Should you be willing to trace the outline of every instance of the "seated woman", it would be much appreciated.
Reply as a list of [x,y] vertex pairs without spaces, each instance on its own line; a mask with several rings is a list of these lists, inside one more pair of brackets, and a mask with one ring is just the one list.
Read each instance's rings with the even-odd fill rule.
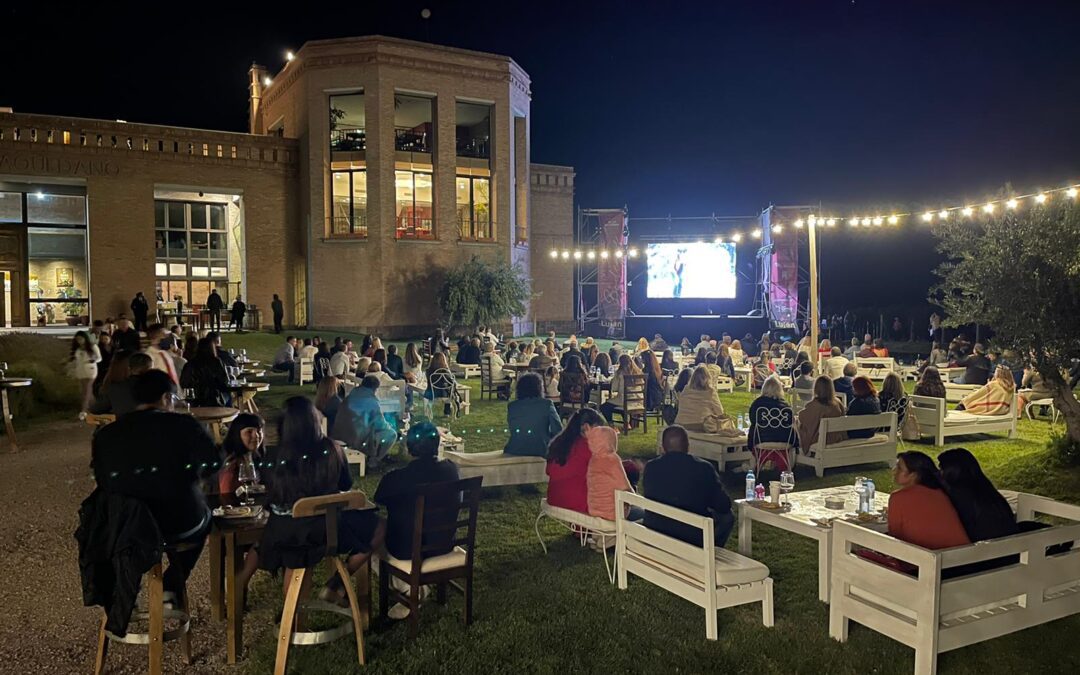
[[[778,419],[783,415],[782,411],[787,410],[790,414],[791,408],[784,397],[784,386],[776,375],[771,375],[762,383],[761,394],[750,406],[749,413],[750,424],[747,434],[747,447],[752,450],[757,442],[791,442],[794,447],[799,448],[799,439],[793,428],[782,428],[773,423],[763,428],[757,425],[759,415],[772,419]],[[794,415],[791,421],[794,427]]]
[[820,342],[818,350],[818,357],[820,363],[832,357],[832,346],[831,342],[827,337]]
[[943,489],[938,471],[931,458],[921,452],[910,451],[899,453],[893,472],[893,480],[899,489],[890,494],[888,510],[888,535],[928,549],[939,549],[970,544],[970,539],[950,499]]
[[[826,376],[820,376],[814,381],[813,388],[814,397],[798,414],[798,432],[801,449],[809,454],[811,446],[818,442],[821,419],[843,417],[845,413],[844,408],[837,397],[832,380]],[[846,439],[847,435],[844,431],[829,432],[826,442],[830,444],[840,442]]]
[[221,407],[229,405],[229,379],[224,367],[218,357],[214,340],[210,338],[201,338],[198,343],[195,356],[184,368],[180,376],[180,387],[194,389],[195,398],[191,403],[196,406],[213,407]]
[[709,352],[710,353],[708,349],[702,347],[698,349],[695,356],[694,365],[702,365],[706,363]]
[[945,386],[941,379],[938,369],[934,366],[928,366],[923,371],[917,384],[914,389],[914,395],[939,398],[946,398],[946,393]]
[[[882,412],[877,392],[871,380],[863,375],[853,378],[852,385],[852,397],[848,404],[847,416],[878,414]],[[847,431],[848,438],[870,438],[875,434],[875,429],[856,429]]]
[[953,505],[968,537],[972,541],[988,540],[1015,534],[1020,531],[1014,513],[1006,500],[985,475],[975,457],[963,447],[943,451],[938,458],[943,486]]
[[998,366],[995,371],[994,377],[983,386],[964,397],[956,409],[966,411],[972,414],[989,416],[1006,414],[1010,411],[1015,397],[1015,382],[1011,372],[1006,366]]
[[[292,507],[298,499],[334,494],[352,489],[352,481],[341,445],[322,434],[319,415],[311,400],[297,396],[285,400],[278,430],[279,445],[269,455],[271,469],[265,473],[270,513],[257,552],[253,550],[247,555],[240,581],[244,586],[257,567],[272,572],[285,568],[297,569],[312,566],[324,557],[326,544],[324,518],[292,518]],[[350,573],[355,573],[384,542],[385,524],[376,510],[348,510],[339,514],[338,550],[349,556],[346,565]],[[340,602],[346,593],[336,574],[327,584],[321,595],[323,599]],[[287,593],[291,577],[285,576],[285,589]]]
[[560,381],[558,368],[554,365],[550,365],[545,370],[542,377],[543,381],[545,398],[558,400],[561,398],[560,393]]
[[685,355],[693,353],[693,346],[687,337],[684,337],[680,344],[680,349],[683,355]]
[[611,380],[611,393],[609,399],[600,406],[600,411],[610,424],[612,420],[614,411],[623,407],[624,379],[626,375],[642,375],[641,371],[634,363],[632,358],[627,354],[622,354],[619,358],[618,367]]
[[[882,384],[882,388],[878,395],[880,408],[881,412],[897,412],[900,419],[904,411],[900,410],[899,407],[906,396],[902,381],[896,372],[890,372],[886,376]],[[898,419],[898,423],[902,420]]]
[[666,381],[655,353],[650,350],[642,353],[643,371],[646,377],[645,382],[645,404],[646,410],[657,410],[663,402],[666,385]]
[[1024,404],[1031,401],[1053,398],[1053,392],[1045,382],[1040,373],[1035,368],[1026,368],[1021,379],[1021,393],[1024,400]]
[[715,389],[715,383],[705,366],[697,366],[693,371],[688,384],[678,395],[678,411],[674,423],[682,426],[689,431],[704,431],[704,421],[706,417],[713,416],[717,418],[720,425],[735,429],[730,419],[726,414]]
[[241,413],[230,423],[228,433],[223,443],[223,465],[218,474],[218,488],[221,504],[238,504],[236,492],[240,485],[238,474],[240,465],[245,462],[261,463],[264,450],[264,422],[257,414]]
[[606,352],[599,352],[592,366],[597,369],[601,378],[610,378],[612,374],[611,369],[612,364],[609,354]]
[[634,355],[638,355],[644,352],[648,351],[652,351],[649,342],[644,337],[640,337],[635,347],[634,351]]
[[331,375],[322,379],[316,389],[316,394],[314,402],[316,409],[320,411],[326,419],[326,430],[334,430],[334,423],[338,410],[344,399],[341,382],[337,377]]
[[799,377],[802,373],[802,365],[805,363],[810,363],[812,364],[809,353],[800,350],[796,355],[789,372],[783,372],[777,371],[777,374],[789,376],[793,380]]
[[733,366],[741,366],[745,364],[747,354],[743,350],[742,344],[740,340],[736,339],[730,345],[729,353]]
[[583,364],[587,371],[593,368],[600,352],[599,347],[595,343],[582,346]]
[[872,342],[872,351],[874,356],[880,358],[885,358],[889,356],[889,351],[880,337]]
[[554,405],[543,396],[543,384],[540,376],[534,373],[524,373],[516,383],[516,399],[507,405],[507,424],[510,436],[503,450],[506,455],[546,457],[549,443],[562,429],[562,424]]
[[424,373],[422,367],[422,359],[416,347],[415,343],[408,343],[406,347],[405,354],[403,361],[403,377],[408,383],[415,384],[421,384],[424,379]]
[[677,373],[679,369],[679,364],[675,361],[673,352],[670,348],[663,351],[660,365],[662,372],[666,375],[673,375]]
[[675,394],[681,394],[688,385],[693,373],[698,367],[690,368],[689,367],[682,370],[676,380],[674,387]]
[[604,420],[595,410],[584,408],[574,412],[561,432],[552,439],[548,447],[546,472],[549,479],[547,494],[548,505],[589,514],[587,474],[591,454],[586,436],[591,428],[604,426]]
[[572,353],[566,363],[566,367],[559,375],[558,389],[560,403],[568,405],[583,405],[589,401],[590,388],[589,377],[578,355]]
[[730,347],[726,344],[722,344],[718,347],[717,360],[717,364],[722,374],[730,378],[735,377],[733,360],[730,355]]
[[479,338],[474,338],[465,342],[460,348],[456,360],[457,363],[463,365],[479,365],[481,356],[480,343]]
[[[423,397],[431,401],[437,398],[449,398],[453,396],[446,381],[440,381],[436,387],[432,381],[432,375],[438,371],[446,371],[439,375],[444,376],[449,370],[449,366],[448,361],[444,352],[440,352],[433,355],[429,364],[425,377],[427,386]],[[440,377],[439,380],[446,380],[446,377]]]

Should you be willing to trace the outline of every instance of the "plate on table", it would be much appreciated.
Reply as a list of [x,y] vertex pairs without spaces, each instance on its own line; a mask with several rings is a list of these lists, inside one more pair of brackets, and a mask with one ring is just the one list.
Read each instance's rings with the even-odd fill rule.
[[263,511],[262,506],[256,505],[254,506],[227,506],[219,507],[213,511],[213,516],[231,520],[236,519],[257,518]]

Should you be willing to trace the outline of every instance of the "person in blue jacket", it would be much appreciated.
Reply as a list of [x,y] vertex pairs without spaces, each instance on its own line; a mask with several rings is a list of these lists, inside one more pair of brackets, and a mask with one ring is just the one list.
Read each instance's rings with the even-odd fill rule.
[[541,378],[536,373],[525,373],[519,379],[516,385],[517,399],[508,404],[507,413],[507,423],[510,436],[503,453],[512,455],[546,457],[548,443],[562,430],[562,423],[552,402],[543,397],[543,384]]

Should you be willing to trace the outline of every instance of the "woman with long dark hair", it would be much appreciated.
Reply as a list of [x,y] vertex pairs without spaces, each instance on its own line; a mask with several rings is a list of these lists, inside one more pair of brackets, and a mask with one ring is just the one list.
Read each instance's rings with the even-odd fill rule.
[[70,371],[73,377],[78,381],[82,397],[81,409],[84,413],[88,410],[93,399],[93,384],[98,374],[98,364],[102,359],[100,351],[86,331],[78,331],[72,339],[70,350]]
[[969,538],[973,541],[992,539],[1017,533],[1019,529],[1016,519],[1007,501],[984,474],[976,458],[966,448],[954,448],[941,453],[938,458],[943,486],[951,501]]
[[673,375],[677,373],[679,369],[679,364],[675,361],[673,352],[670,348],[663,351],[662,358],[660,365],[661,369],[665,375]]
[[[301,498],[322,496],[350,490],[352,481],[342,447],[322,433],[319,413],[310,399],[298,396],[286,399],[278,428],[279,444],[269,455],[269,470],[264,473],[267,485],[270,513],[257,554],[257,567],[271,572],[285,567],[294,569],[313,566],[324,557],[326,543],[324,518],[293,518],[292,507]],[[374,510],[350,510],[339,513],[338,550],[349,555],[346,568],[353,574],[381,545],[385,535],[385,524]],[[339,601],[345,595],[340,580],[335,574],[321,595],[325,599]],[[285,578],[285,591],[288,591],[289,577]]]
[[663,403],[665,380],[659,362],[653,351],[647,350],[641,354],[643,361],[642,369],[646,377],[645,382],[645,402],[647,410],[655,410]]
[[932,459],[922,452],[909,451],[898,454],[893,473],[894,484],[899,488],[890,495],[888,513],[888,528],[890,536],[930,549],[938,549],[969,544],[970,540],[950,499],[943,489],[940,474]]
[[218,473],[219,492],[223,503],[233,503],[239,484],[238,474],[240,465],[246,461],[261,462],[263,452],[264,432],[264,422],[260,416],[249,413],[241,413],[231,423],[222,447],[224,458],[222,469]]
[[504,453],[510,455],[544,457],[547,452],[548,444],[562,429],[561,421],[553,403],[544,397],[544,385],[540,375],[533,373],[524,373],[518,379],[515,386],[516,400],[509,403],[507,409],[507,421],[510,437],[504,449]]
[[546,471],[549,478],[547,497],[548,503],[552,506],[569,509],[588,514],[587,468],[591,455],[585,435],[591,428],[605,425],[604,418],[593,409],[584,408],[574,412],[561,432],[553,438],[548,446]]
[[180,377],[180,387],[194,389],[193,405],[211,407],[221,407],[229,404],[228,377],[224,366],[218,357],[214,340],[208,337],[199,340],[194,358],[185,365]]

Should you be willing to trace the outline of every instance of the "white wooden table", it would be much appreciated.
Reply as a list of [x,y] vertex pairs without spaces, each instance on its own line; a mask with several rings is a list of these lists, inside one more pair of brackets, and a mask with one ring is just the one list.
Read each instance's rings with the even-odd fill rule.
[[[820,526],[814,522],[813,518],[840,518],[854,515],[858,500],[853,485],[790,493],[784,496],[784,501],[792,504],[791,510],[770,510],[749,504],[744,500],[737,500],[739,553],[751,558],[752,550],[752,525],[754,521],[773,526],[817,541],[819,557],[819,600],[827,603],[829,599],[831,570],[831,550],[832,528]],[[845,510],[834,510],[824,507],[825,496],[839,496],[845,499]],[[889,495],[883,491],[876,491],[874,508],[879,511],[887,506]],[[883,523],[867,525],[884,532],[887,526]]]
[[951,382],[954,375],[961,375],[965,373],[966,369],[965,367],[945,367],[939,366],[937,368],[943,382]]
[[734,366],[734,372],[736,376],[742,376],[745,380],[745,387],[747,392],[752,391],[752,367],[747,365]]

